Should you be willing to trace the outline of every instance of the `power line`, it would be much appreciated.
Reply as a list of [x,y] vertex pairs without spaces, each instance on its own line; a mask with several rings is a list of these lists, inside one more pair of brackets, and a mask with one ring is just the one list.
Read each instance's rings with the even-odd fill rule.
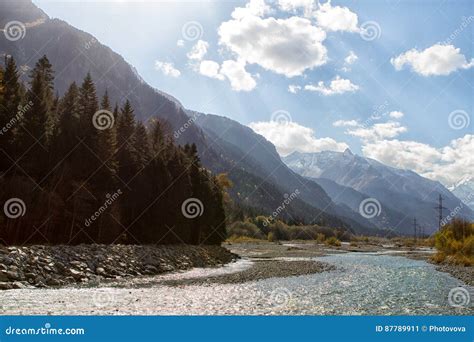
[[417,221],[415,216],[413,223],[414,231],[414,240],[416,244],[417,238]]
[[439,194],[438,199],[438,205],[435,207],[433,208],[438,210],[438,230],[440,230],[442,226],[443,216],[443,209],[448,209],[445,207],[443,207],[443,198],[441,194]]

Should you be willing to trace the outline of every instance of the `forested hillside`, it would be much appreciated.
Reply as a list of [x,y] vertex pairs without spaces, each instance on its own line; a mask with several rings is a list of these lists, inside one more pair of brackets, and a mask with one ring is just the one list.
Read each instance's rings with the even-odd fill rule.
[[201,165],[195,145],[175,146],[166,121],[154,119],[144,124],[136,120],[131,103],[127,101],[120,107],[110,102],[108,94],[97,94],[93,80],[88,73],[80,85],[72,83],[61,98],[54,89],[54,67],[45,56],[39,59],[29,75],[28,84],[21,83],[14,58],[6,58],[4,69],[0,70],[0,176],[0,200],[4,205],[5,216],[0,217],[0,240],[6,244],[59,243],[167,243],[218,244],[225,238],[225,216],[222,201],[222,191],[215,178]]

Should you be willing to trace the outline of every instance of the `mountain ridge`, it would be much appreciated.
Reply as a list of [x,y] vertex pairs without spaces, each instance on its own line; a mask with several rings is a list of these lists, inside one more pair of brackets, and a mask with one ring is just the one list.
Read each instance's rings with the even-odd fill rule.
[[[367,196],[374,197],[393,213],[403,213],[400,222],[409,231],[409,222],[416,217],[419,223],[428,227],[427,232],[434,232],[438,225],[436,206],[439,193],[444,197],[444,204],[451,212],[462,202],[439,182],[427,179],[410,170],[399,169],[385,165],[375,160],[356,155],[346,149],[345,153],[326,151],[314,153],[305,153],[295,152],[283,158],[284,162],[297,173],[316,180],[323,179],[331,180],[339,186],[348,187],[358,192],[360,196]],[[474,214],[469,208],[465,207],[460,212],[465,218],[472,219]],[[336,185],[325,182],[327,192],[333,192]],[[354,203],[350,203],[346,201],[345,204],[354,207]]]

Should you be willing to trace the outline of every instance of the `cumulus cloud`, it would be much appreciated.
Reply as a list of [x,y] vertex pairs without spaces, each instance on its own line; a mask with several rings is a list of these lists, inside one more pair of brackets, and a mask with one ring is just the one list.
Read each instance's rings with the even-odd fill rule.
[[200,64],[199,69],[199,73],[205,76],[221,80],[224,80],[224,76],[219,72],[220,66],[217,62],[209,60],[202,60]]
[[436,44],[422,51],[416,49],[412,49],[390,60],[396,70],[402,70],[406,64],[415,72],[423,76],[430,76],[447,75],[459,69],[468,69],[474,66],[474,58],[469,63],[463,54],[460,53],[460,49],[452,45]]
[[390,117],[394,119],[399,119],[403,117],[404,115],[404,113],[400,111],[391,111],[389,114]]
[[199,61],[203,59],[203,58],[206,54],[209,47],[209,45],[206,41],[200,40],[199,39],[196,43],[188,53],[187,56],[189,59]]
[[184,40],[180,39],[181,40],[177,40],[176,45],[179,47],[183,47],[185,44]]
[[295,151],[304,152],[318,152],[327,150],[343,152],[349,146],[345,143],[338,142],[331,138],[326,137],[322,138],[316,138],[314,130],[308,127],[303,126],[293,122],[287,122],[269,121],[267,122],[255,122],[248,124],[252,129],[259,134],[260,134],[273,143],[281,155],[287,155]]
[[345,93],[346,92],[354,92],[358,90],[360,86],[353,84],[350,80],[341,78],[340,76],[336,76],[328,85],[325,85],[323,81],[319,81],[317,85],[310,84],[305,86],[304,89],[310,91],[318,92],[326,96]]
[[271,8],[266,4],[264,0],[250,0],[245,7],[239,7],[235,8],[231,15],[233,18],[238,20],[248,16],[256,16],[261,17],[266,14],[271,13]]
[[347,130],[346,133],[347,134],[358,137],[365,141],[377,141],[388,138],[393,138],[407,131],[406,127],[402,126],[397,122],[386,122],[384,123],[377,123],[369,127],[359,127],[352,129]]
[[164,75],[170,76],[175,78],[180,76],[181,72],[177,69],[174,67],[173,63],[160,61],[156,60],[155,63],[155,70],[161,71]]
[[318,9],[314,12],[314,16],[319,26],[326,31],[336,31],[359,32],[358,23],[358,17],[356,13],[352,12],[349,8],[345,7],[337,6],[332,6],[330,1],[319,5]]
[[218,30],[220,44],[236,54],[239,59],[251,64],[257,64],[266,69],[290,77],[301,75],[305,70],[320,66],[327,62],[327,49],[322,43],[326,37],[325,32],[312,24],[309,19],[294,16],[286,19],[264,18],[254,15],[247,15],[236,19],[230,20],[222,23]]
[[359,122],[355,120],[338,120],[334,122],[333,121],[333,126],[338,127],[356,127],[360,126]]
[[252,75],[246,71],[244,63],[237,61],[231,60],[227,60],[223,62],[220,71],[220,73],[228,78],[231,84],[232,89],[238,91],[250,91],[255,88],[256,82]]
[[279,0],[278,2],[279,8],[283,11],[296,13],[299,10],[303,10],[304,15],[306,16],[310,16],[313,10],[314,4],[314,0]]
[[291,85],[288,86],[288,91],[291,93],[296,94],[297,92],[301,90],[301,86],[291,84]]
[[363,154],[368,157],[375,159],[385,164],[395,167],[413,170],[422,175],[428,178],[440,181],[447,186],[454,184],[462,178],[472,176],[472,172],[474,164],[474,135],[469,135],[453,140],[446,146],[440,148],[436,148],[423,143],[412,141],[388,140],[383,140],[367,144],[362,147]]
[[354,63],[358,60],[358,56],[352,51],[350,51],[349,54],[344,60],[347,65],[350,65]]

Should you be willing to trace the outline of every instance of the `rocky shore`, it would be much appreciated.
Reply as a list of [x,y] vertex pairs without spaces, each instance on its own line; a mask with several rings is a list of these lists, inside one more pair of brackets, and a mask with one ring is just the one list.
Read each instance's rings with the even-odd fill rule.
[[454,277],[462,281],[466,284],[470,286],[474,286],[474,266],[465,266],[447,263],[443,263],[441,264],[435,264],[437,265],[436,269],[441,272],[445,272],[450,274]]
[[147,245],[143,246],[131,245],[86,245],[70,246],[60,245],[54,246],[0,247],[0,290],[34,287],[57,287],[73,284],[96,285],[102,280],[162,274],[162,273],[189,269],[195,267],[207,267],[218,266],[235,260],[238,256],[219,246],[161,245]]

